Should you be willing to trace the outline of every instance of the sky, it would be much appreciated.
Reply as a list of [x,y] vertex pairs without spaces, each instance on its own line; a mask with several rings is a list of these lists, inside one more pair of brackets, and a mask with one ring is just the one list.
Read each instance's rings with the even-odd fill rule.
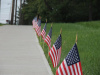
[[[1,0],[1,6],[0,19],[0,23],[6,23],[6,20],[10,20],[11,18],[11,12],[12,8],[11,10],[12,4],[12,0]],[[20,4],[20,0],[18,0],[18,8]]]

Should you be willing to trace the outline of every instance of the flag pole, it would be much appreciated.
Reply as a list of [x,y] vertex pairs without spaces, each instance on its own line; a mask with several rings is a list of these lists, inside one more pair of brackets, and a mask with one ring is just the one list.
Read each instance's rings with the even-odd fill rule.
[[[57,71],[57,67],[56,65],[56,69]],[[56,71],[55,74],[56,75]]]
[[48,61],[49,59],[49,46],[48,48]]
[[62,34],[62,29],[61,27],[60,34]]
[[[60,34],[62,34],[62,29],[61,27]],[[57,71],[58,64],[56,67],[56,69]],[[55,71],[55,75],[56,75],[56,73]]]
[[[62,27],[60,30],[60,34],[62,34]],[[56,67],[56,71],[57,70],[58,64]],[[56,73],[55,71],[55,75],[56,75]]]
[[78,38],[77,37],[78,35],[76,33],[76,40],[75,41],[77,45]]
[[41,41],[41,35],[40,37],[40,43]]
[[43,42],[43,50],[44,48],[44,43],[46,42]]
[[[61,27],[60,33],[62,36],[62,29]],[[60,64],[61,59],[59,62]],[[62,42],[61,45],[62,47]],[[56,70],[57,70],[57,69],[56,68]]]
[[51,28],[52,26],[53,22],[52,24],[51,22]]
[[46,18],[46,22],[47,24],[47,20]]

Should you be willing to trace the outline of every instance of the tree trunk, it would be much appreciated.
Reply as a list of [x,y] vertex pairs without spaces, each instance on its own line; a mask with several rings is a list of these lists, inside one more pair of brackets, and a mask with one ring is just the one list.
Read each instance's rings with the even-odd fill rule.
[[20,5],[19,16],[19,25],[23,24],[22,23],[22,18],[21,20],[22,16],[21,12],[22,4],[22,0],[20,0]]
[[92,21],[92,1],[90,1],[89,4],[89,21]]
[[[22,16],[21,20],[22,18],[22,25],[24,25],[24,15],[23,12],[21,16]],[[23,0],[22,8],[24,8],[25,4],[25,0]]]
[[47,7],[51,12],[52,8],[51,6],[50,8],[50,6],[46,0],[44,0],[44,2]]

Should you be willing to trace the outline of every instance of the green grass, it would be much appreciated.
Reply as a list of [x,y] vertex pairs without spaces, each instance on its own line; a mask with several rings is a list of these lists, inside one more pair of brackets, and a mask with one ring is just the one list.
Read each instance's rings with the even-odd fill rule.
[[2,26],[2,24],[0,22],[0,26]]
[[[53,23],[52,37],[51,44],[52,42],[51,46],[53,45],[58,37],[59,33],[60,35],[60,30],[62,27],[62,49],[60,62],[58,66],[60,65],[63,60],[67,55],[70,50],[75,43],[76,34],[78,34],[78,42],[77,44],[79,53],[82,66],[83,75],[100,75],[100,70],[99,72],[100,68],[100,21],[94,21],[90,22],[86,22],[70,23]],[[48,59],[48,47],[46,43],[44,45],[44,49],[43,49],[46,57],[48,61],[53,73],[55,74],[56,70],[56,68],[53,68],[53,67],[50,57]],[[47,25],[47,31],[46,31],[48,34],[51,25],[49,22]],[[43,48],[43,39],[40,43],[40,44],[42,47]],[[44,22],[42,25],[42,29],[44,26]]]
[[0,23],[0,26],[5,25],[5,24]]

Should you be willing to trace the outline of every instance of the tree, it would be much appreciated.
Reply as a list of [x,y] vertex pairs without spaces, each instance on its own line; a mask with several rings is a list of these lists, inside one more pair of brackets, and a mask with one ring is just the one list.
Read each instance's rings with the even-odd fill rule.
[[[42,18],[42,22],[45,22],[46,17],[48,20],[48,22],[69,22],[84,21],[93,20],[100,19],[100,14],[99,13],[100,10],[99,5],[100,7],[99,3],[100,1],[98,0],[80,0],[82,1],[78,0],[27,0],[27,5],[26,3],[22,9],[22,14],[25,14],[23,15],[24,17],[24,23],[27,24],[31,24],[32,19],[38,14],[40,14]],[[98,14],[99,16],[95,15]]]

